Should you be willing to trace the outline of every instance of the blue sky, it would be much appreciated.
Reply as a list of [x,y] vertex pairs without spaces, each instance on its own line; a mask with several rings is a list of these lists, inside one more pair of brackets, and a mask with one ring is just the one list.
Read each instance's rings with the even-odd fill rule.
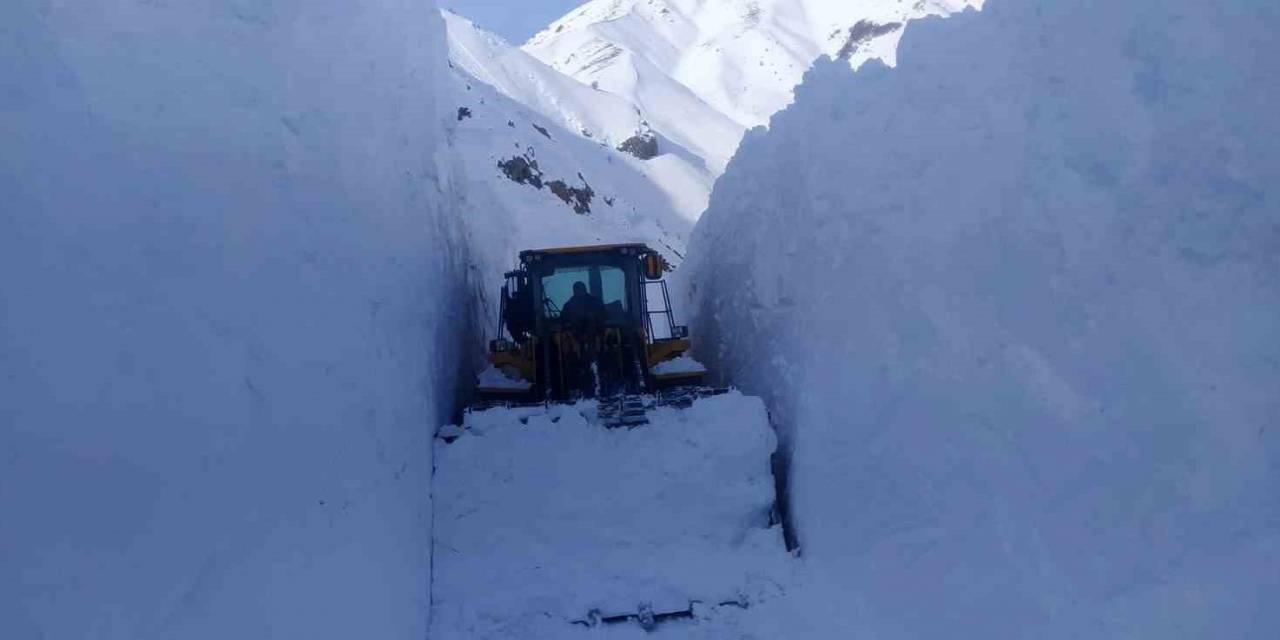
[[439,5],[464,16],[486,29],[495,32],[514,44],[521,44],[538,31],[579,5],[583,4],[586,0],[440,0]]

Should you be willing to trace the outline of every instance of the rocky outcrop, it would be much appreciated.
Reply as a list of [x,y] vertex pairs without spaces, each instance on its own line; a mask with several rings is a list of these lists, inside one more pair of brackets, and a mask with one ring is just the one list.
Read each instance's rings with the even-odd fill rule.
[[524,156],[517,156],[498,163],[498,167],[508,179],[519,184],[529,184],[540,190],[543,188],[542,173],[539,169],[536,159],[530,159]]
[[568,186],[565,182],[557,180],[546,183],[551,192],[567,204],[571,205],[576,213],[585,215],[591,211],[590,206],[595,194],[580,172],[577,177],[582,181],[582,188]]
[[848,29],[848,35],[845,43],[835,56],[840,60],[849,60],[865,44],[877,38],[894,32],[902,28],[904,24],[897,22],[879,24],[866,20],[861,20]]
[[649,160],[659,155],[659,147],[656,135],[651,131],[642,131],[624,141],[618,146],[618,150],[636,157],[642,160]]
[[538,166],[537,160],[525,155],[520,155],[499,162],[497,166],[507,178],[518,184],[527,184],[539,190],[546,188],[559,199],[572,207],[574,212],[583,215],[590,213],[595,193],[582,174],[578,172],[577,176],[582,184],[581,188],[570,186],[563,180],[544,181],[542,172]]

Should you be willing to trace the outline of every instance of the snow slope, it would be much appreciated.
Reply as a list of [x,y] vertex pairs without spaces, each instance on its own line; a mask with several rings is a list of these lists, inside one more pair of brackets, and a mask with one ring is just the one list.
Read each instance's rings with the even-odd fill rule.
[[7,0],[0,13],[0,299],[0,638],[423,638],[428,624],[430,427],[447,418],[469,308],[459,283],[467,256],[434,159],[442,127],[435,113],[434,75],[445,67],[443,29],[431,1],[158,3]]
[[[456,14],[444,12],[449,36],[450,58],[455,74],[450,86],[458,104],[469,112],[456,118],[458,135],[454,146],[473,179],[482,182],[494,177],[497,163],[511,158],[515,147],[544,166],[553,162],[567,179],[581,172],[601,195],[615,201],[609,208],[625,210],[629,226],[658,225],[662,230],[634,234],[610,229],[618,226],[595,214],[572,226],[592,229],[596,243],[604,238],[649,240],[678,262],[692,224],[705,208],[715,176],[703,156],[675,144],[660,132],[654,132],[637,107],[609,94],[590,89],[552,69]],[[573,238],[563,232],[566,225],[546,224],[540,233],[537,228],[548,216],[539,206],[541,199],[519,198],[501,203],[525,231],[515,236],[536,242],[562,244]],[[636,135],[651,135],[659,155],[645,159],[619,149]],[[593,207],[595,213],[607,211],[604,207]]]
[[853,73],[844,62],[821,62],[767,131],[752,132],[720,181],[694,235],[685,267],[699,315],[694,334],[714,344],[699,355],[748,391],[766,395],[792,460],[791,501],[811,585],[805,621],[825,620],[841,633],[815,631],[811,637],[937,638],[963,635],[986,638],[1275,638],[1280,630],[1280,429],[1280,123],[1277,119],[1280,10],[1268,2],[990,0],[982,13],[914,23],[901,44],[896,70],[872,62]]
[[[559,20],[527,42],[525,50],[567,75],[643,106],[656,126],[678,126],[707,105],[744,129],[765,124],[770,116],[791,102],[792,90],[813,61],[824,54],[848,59],[855,67],[874,57],[893,63],[897,42],[907,21],[928,15],[948,14],[970,6],[980,7],[983,0],[923,0],[909,3],[898,0],[592,0]],[[691,133],[704,138],[724,135],[696,121]],[[728,141],[730,153],[737,147],[738,136]]]
[[589,138],[595,138],[614,147],[643,129],[643,119],[635,105],[619,97],[594,90],[558,72],[497,36],[480,28],[465,18],[450,11],[442,11],[447,27],[450,57],[455,66],[529,109],[551,119],[560,127]]
[[615,148],[637,133],[657,132],[660,153],[674,154],[703,172],[718,173],[731,155],[742,132],[740,127],[700,101],[680,106],[664,100],[658,112],[662,117],[679,110],[681,117],[678,121],[653,120],[645,104],[586,86],[452,12],[444,11],[448,27],[451,57],[455,64],[483,83],[567,129]]
[[[594,402],[471,412],[451,443],[437,439],[434,596],[431,637],[437,640],[472,639],[603,637],[610,629],[588,629],[572,624],[594,610],[605,616],[636,612],[645,603],[658,612],[688,610],[691,601],[699,601],[699,620],[665,623],[658,628],[670,637],[741,637],[724,632],[735,612],[779,597],[792,567],[778,526],[769,526],[775,491],[769,461],[777,443],[760,400],[734,393],[694,401],[689,409],[657,408],[649,412],[650,423],[634,429],[605,429],[596,422]],[[617,627],[609,637],[645,636],[635,622]]]

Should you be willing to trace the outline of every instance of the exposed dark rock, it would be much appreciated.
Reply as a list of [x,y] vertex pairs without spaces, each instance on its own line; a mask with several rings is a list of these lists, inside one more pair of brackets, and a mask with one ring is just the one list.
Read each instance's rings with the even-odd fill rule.
[[464,119],[472,117],[472,111],[467,107],[459,107],[457,111],[457,120],[461,121]]
[[642,160],[649,160],[659,155],[659,147],[656,135],[650,131],[643,131],[622,142],[618,147],[618,150],[632,155]]
[[530,160],[523,156],[517,156],[497,164],[507,178],[519,184],[529,184],[538,189],[543,189],[542,171],[540,171],[536,160]]
[[561,180],[549,181],[547,185],[551,192],[567,204],[571,204],[576,213],[585,215],[591,211],[590,206],[594,195],[594,191],[579,172],[578,177],[583,180],[583,188],[571,187]]
[[896,22],[879,24],[866,20],[861,20],[853,26],[849,28],[846,42],[836,55],[838,59],[848,60],[865,44],[876,38],[889,34],[902,28],[903,24]]
[[[572,187],[562,180],[544,181],[543,174],[538,165],[537,160],[532,157],[533,150],[529,148],[528,153],[499,162],[497,166],[507,178],[519,184],[528,184],[539,190],[546,187],[558,198],[565,203],[570,205],[577,214],[586,214],[591,212],[591,206],[595,193],[580,172],[577,176],[582,183],[582,187]],[[613,199],[605,199],[612,207]]]
[[547,129],[536,124],[532,124],[532,127],[548,139],[552,139],[551,135]]
[[[623,54],[623,49],[615,45],[607,43],[596,43],[598,45],[588,51],[589,59],[583,62],[579,63],[580,72],[588,74],[592,73],[601,68],[607,66],[609,62]],[[572,60],[572,55],[571,58],[565,60],[566,64]]]

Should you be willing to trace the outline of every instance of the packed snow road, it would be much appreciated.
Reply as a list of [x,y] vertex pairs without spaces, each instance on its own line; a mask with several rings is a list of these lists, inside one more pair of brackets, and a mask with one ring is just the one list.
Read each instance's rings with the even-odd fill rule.
[[777,444],[761,400],[734,392],[698,400],[689,408],[659,407],[649,411],[649,424],[632,429],[605,429],[597,423],[595,402],[527,408],[502,408],[468,414],[462,426],[443,429],[435,451],[432,638],[484,638],[640,637],[646,633],[637,621],[594,625],[592,618],[651,612],[691,611],[693,615],[660,620],[652,632],[687,637],[723,637],[741,611],[783,594],[791,566],[779,526],[771,525],[775,494],[769,459]]

